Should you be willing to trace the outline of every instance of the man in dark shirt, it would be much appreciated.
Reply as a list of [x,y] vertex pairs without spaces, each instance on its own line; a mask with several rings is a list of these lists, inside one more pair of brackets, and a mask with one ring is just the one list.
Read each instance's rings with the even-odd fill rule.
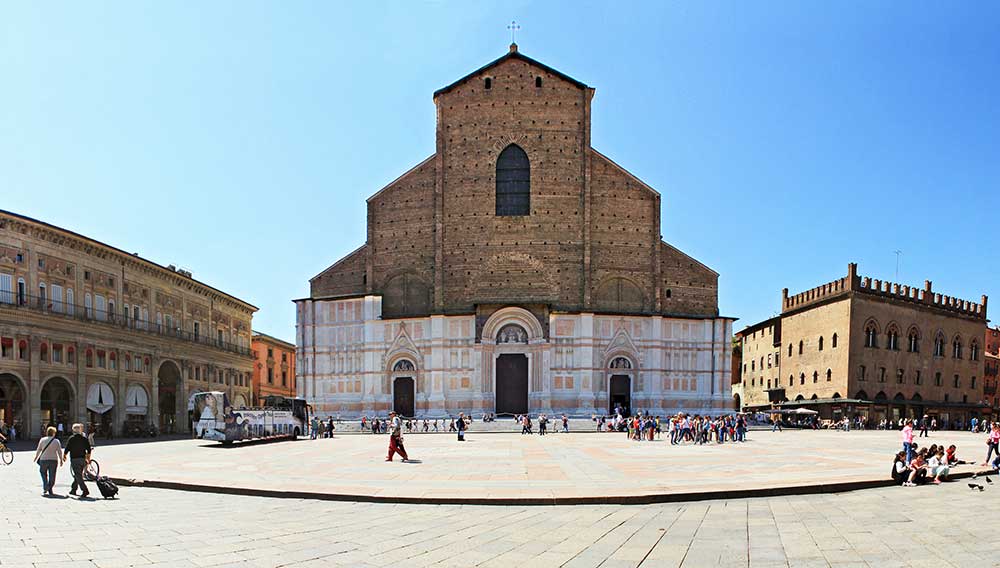
[[73,433],[67,442],[65,447],[64,456],[70,456],[73,481],[70,494],[75,495],[78,487],[82,490],[81,498],[85,498],[89,495],[89,491],[84,482],[84,469],[89,461],[92,448],[86,436],[83,435],[83,425],[78,423],[73,425],[72,429]]

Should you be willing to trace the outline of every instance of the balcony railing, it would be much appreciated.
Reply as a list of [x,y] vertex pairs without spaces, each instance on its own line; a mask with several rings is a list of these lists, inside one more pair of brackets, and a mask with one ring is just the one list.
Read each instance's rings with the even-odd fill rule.
[[226,351],[246,356],[252,355],[250,347],[228,342],[199,333],[190,332],[178,327],[171,327],[142,319],[138,319],[94,308],[41,297],[16,294],[0,289],[0,310],[22,310],[101,325],[164,337],[170,337],[197,344],[209,346]]

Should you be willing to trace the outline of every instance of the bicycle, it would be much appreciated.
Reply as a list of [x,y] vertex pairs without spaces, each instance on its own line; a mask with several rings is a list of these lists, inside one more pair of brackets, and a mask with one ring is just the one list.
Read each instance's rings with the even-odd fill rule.
[[10,465],[13,461],[14,455],[12,451],[7,447],[5,443],[0,442],[0,460],[6,465]]
[[85,468],[83,474],[85,480],[90,481],[95,481],[98,479],[100,472],[100,468],[99,463],[95,460],[91,459]]

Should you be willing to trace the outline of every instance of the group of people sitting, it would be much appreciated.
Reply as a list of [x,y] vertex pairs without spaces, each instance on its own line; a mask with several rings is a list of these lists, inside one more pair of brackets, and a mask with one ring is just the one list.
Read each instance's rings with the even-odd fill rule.
[[904,486],[910,487],[929,482],[939,484],[946,481],[952,466],[970,463],[957,458],[955,445],[945,447],[934,444],[927,448],[920,448],[913,446],[897,453],[894,460],[891,474],[894,481]]

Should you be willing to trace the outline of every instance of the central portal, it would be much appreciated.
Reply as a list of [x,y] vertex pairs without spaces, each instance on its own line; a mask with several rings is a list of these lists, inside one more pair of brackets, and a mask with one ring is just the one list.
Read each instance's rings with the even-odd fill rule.
[[631,415],[630,402],[630,377],[626,375],[613,375],[610,380],[609,399],[609,412],[612,416],[616,413],[616,409],[622,410],[622,415],[626,417]]
[[411,417],[415,416],[415,390],[414,379],[410,377],[400,377],[393,380],[393,409],[396,413],[406,417]]
[[526,414],[528,410],[528,357],[524,354],[501,354],[496,361],[496,414]]

